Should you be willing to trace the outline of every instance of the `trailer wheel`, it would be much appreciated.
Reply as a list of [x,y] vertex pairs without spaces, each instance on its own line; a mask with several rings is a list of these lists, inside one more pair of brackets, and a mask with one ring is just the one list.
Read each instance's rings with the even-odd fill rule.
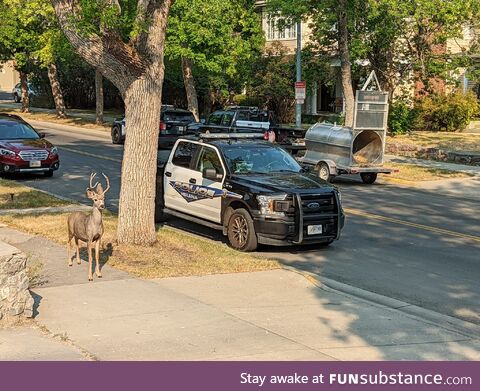
[[330,169],[327,163],[325,162],[320,162],[318,166],[318,174],[319,178],[328,182],[330,182],[332,178],[332,176],[330,172]]
[[372,184],[376,181],[377,177],[377,173],[373,173],[373,172],[371,173],[361,173],[360,175],[363,182],[363,183],[368,184]]

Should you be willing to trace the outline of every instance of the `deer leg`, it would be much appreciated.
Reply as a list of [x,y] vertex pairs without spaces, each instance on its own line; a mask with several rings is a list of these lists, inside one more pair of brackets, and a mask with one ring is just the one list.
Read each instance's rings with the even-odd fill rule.
[[102,278],[102,275],[100,269],[100,239],[98,239],[95,243],[95,256],[96,262],[95,273],[98,278]]
[[76,249],[76,260],[78,265],[82,264],[81,263],[80,252],[80,248],[79,241],[76,237],[75,239]]
[[69,234],[69,236],[67,244],[67,254],[68,266],[72,266],[73,264],[71,256],[71,242],[73,237]]
[[88,260],[88,279],[89,281],[93,281],[92,266],[92,242],[90,241],[89,240],[87,244]]

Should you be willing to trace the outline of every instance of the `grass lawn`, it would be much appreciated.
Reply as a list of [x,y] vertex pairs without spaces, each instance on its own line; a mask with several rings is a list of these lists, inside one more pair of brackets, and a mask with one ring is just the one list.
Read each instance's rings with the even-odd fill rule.
[[[103,243],[102,256],[103,262],[141,278],[152,278],[230,273],[269,270],[279,268],[279,264],[275,261],[250,254],[236,251],[223,244],[200,238],[165,227],[158,227],[158,241],[154,246],[150,247],[127,245],[117,245],[115,240],[117,221],[116,215],[104,214],[105,233]],[[45,214],[41,215],[0,215],[0,221],[15,229],[45,237],[62,245],[66,245],[67,239],[67,232],[66,221],[68,214]],[[86,259],[85,252],[81,258]]]
[[18,109],[4,108],[0,107],[0,112],[19,115],[26,121],[32,120],[49,122],[61,124],[66,125],[77,126],[82,127],[88,129],[103,130],[110,133],[111,128],[111,124],[99,125],[95,124],[93,120],[88,119],[80,117],[75,115],[75,112],[69,112],[67,109],[68,118],[63,119],[56,116],[56,114],[52,113],[39,112],[23,113]]
[[[11,180],[0,179],[0,209],[20,209],[40,207],[47,207],[64,206],[70,204],[69,202],[61,200],[57,198],[21,185]],[[13,196],[13,202],[12,199],[12,194]]]
[[389,179],[397,179],[409,181],[428,181],[444,179],[461,178],[468,178],[473,176],[467,173],[447,170],[435,168],[431,168],[408,164],[388,162],[384,164],[386,167],[399,170],[399,172],[382,176],[382,178]]
[[480,153],[480,134],[451,133],[445,132],[413,132],[406,135],[400,135],[392,137],[390,135],[387,139],[387,143],[393,143],[408,144],[423,147],[430,147],[437,148],[449,151],[460,151]]

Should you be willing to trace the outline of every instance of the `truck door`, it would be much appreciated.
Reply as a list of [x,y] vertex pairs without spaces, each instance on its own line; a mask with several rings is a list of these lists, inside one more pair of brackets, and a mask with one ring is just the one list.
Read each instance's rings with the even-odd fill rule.
[[[196,187],[192,188],[197,198],[195,201],[190,202],[190,207],[195,216],[221,224],[221,200],[224,193],[223,189],[223,185],[225,174],[225,169],[217,149],[212,146],[202,145],[198,153],[193,167],[195,173],[193,177]],[[211,175],[207,178],[207,172]]]
[[165,167],[163,182],[164,188],[164,197],[165,207],[185,213],[189,213],[190,209],[190,204],[193,200],[194,196],[189,194],[189,186],[193,183],[189,180],[196,177],[196,172],[191,168],[195,156],[199,148],[199,144],[194,142],[186,141],[180,141],[174,148],[174,152],[170,156]]

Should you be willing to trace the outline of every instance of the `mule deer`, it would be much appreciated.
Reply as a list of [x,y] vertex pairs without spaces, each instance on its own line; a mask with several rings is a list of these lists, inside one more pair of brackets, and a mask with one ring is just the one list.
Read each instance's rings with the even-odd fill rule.
[[100,269],[100,256],[99,256],[101,241],[104,231],[102,217],[102,211],[105,207],[104,201],[106,192],[110,189],[109,177],[102,173],[105,179],[107,188],[104,190],[100,182],[92,183],[97,173],[91,173],[89,186],[86,190],[86,196],[93,201],[93,209],[91,213],[75,212],[68,216],[68,240],[67,249],[68,265],[72,267],[73,263],[70,254],[72,238],[75,240],[77,264],[81,264],[79,249],[79,241],[83,241],[87,244],[88,258],[89,265],[88,274],[88,280],[93,282],[92,257],[92,246],[95,245],[95,257],[96,261],[95,272],[98,278],[102,277]]

